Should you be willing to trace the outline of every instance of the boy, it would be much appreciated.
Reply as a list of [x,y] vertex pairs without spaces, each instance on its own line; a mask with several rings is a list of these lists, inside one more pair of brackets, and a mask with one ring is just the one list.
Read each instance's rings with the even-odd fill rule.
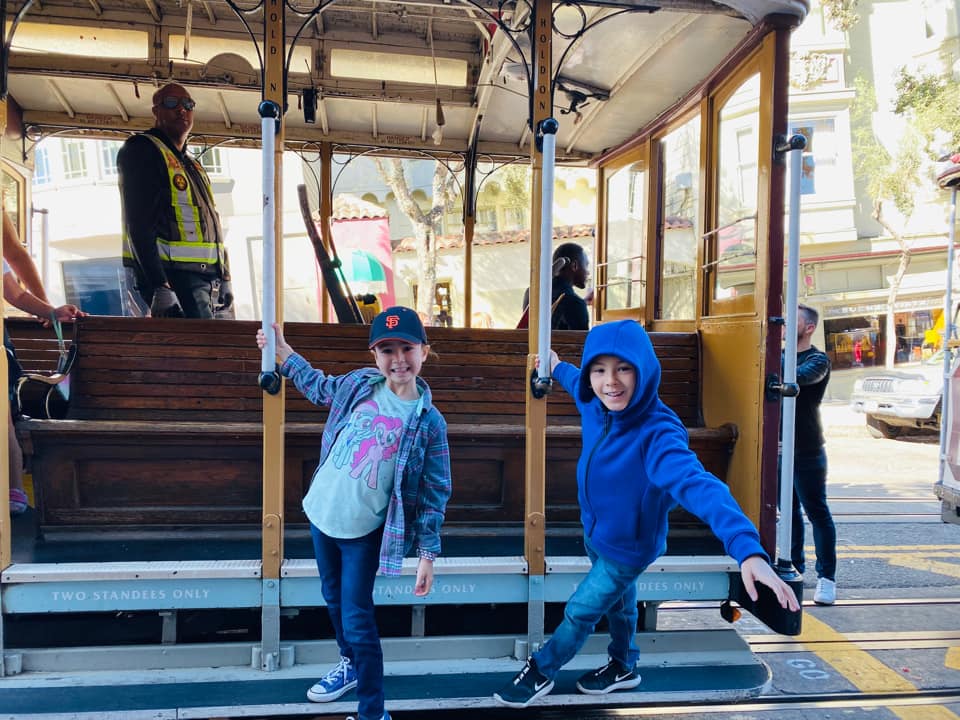
[[628,320],[596,326],[586,337],[581,370],[551,353],[551,373],[575,399],[582,418],[582,450],[577,469],[578,493],[587,553],[593,565],[566,605],[564,619],[547,643],[529,659],[514,679],[493,696],[498,703],[520,709],[552,691],[557,671],[577,653],[602,617],[608,617],[611,638],[608,664],[578,679],[577,689],[591,695],[636,687],[641,679],[635,668],[640,653],[634,639],[638,614],[636,580],[643,570],[666,550],[667,514],[677,502],[706,521],[724,544],[726,552],[739,562],[744,585],[750,597],[757,599],[756,581],[773,589],[781,606],[796,612],[800,606],[791,588],[774,573],[756,530],[722,482],[706,471],[688,446],[688,435],[677,415],[659,399],[660,366],[646,331],[636,321]]

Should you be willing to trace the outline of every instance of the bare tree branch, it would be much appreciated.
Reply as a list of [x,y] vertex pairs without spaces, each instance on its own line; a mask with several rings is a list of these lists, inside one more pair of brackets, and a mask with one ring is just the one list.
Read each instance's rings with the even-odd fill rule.
[[433,319],[436,290],[437,239],[441,233],[445,214],[453,207],[458,195],[456,180],[442,163],[436,161],[432,184],[432,204],[426,212],[415,200],[406,178],[403,160],[377,158],[375,162],[382,180],[392,191],[400,209],[412,223],[417,257],[417,295],[416,310],[428,319]]

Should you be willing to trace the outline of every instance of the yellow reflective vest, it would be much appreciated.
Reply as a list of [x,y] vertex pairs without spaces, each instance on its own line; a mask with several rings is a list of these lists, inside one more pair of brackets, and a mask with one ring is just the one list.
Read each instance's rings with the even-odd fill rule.
[[[166,236],[157,236],[156,243],[161,263],[167,267],[208,272],[219,264],[223,272],[227,272],[222,245],[218,243],[215,229],[208,229],[209,237],[204,235],[200,203],[205,200],[196,198],[181,160],[162,140],[145,132],[142,136],[149,138],[161,154],[167,171],[172,214],[168,215],[169,221],[165,223]],[[213,192],[209,179],[199,162],[191,158],[187,158],[201,178],[211,204],[211,215],[216,219],[216,212],[212,207]],[[125,226],[123,236],[123,258],[133,261],[136,257],[132,241]]]

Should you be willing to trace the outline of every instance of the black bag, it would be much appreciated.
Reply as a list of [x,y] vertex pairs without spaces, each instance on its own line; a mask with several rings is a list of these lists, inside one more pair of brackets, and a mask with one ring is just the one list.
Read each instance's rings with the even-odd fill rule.
[[53,325],[57,335],[60,353],[56,371],[51,376],[25,373],[21,375],[17,381],[11,402],[14,414],[37,419],[62,419],[66,417],[69,408],[70,394],[70,374],[77,356],[78,348],[75,337],[68,350],[64,341],[60,321],[53,320]]

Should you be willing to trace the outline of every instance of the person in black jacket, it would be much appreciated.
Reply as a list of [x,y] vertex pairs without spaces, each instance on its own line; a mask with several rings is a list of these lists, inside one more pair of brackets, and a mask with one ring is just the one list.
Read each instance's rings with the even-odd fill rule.
[[[556,330],[588,330],[590,326],[590,317],[586,301],[575,292],[574,288],[585,289],[589,276],[589,261],[582,246],[569,241],[558,246],[553,253],[552,304],[552,328]],[[527,315],[529,303],[529,287],[525,292],[523,302],[523,315],[518,327],[527,327]]]
[[157,90],[152,99],[155,127],[129,138],[119,151],[117,160],[123,212],[123,264],[132,272],[137,290],[155,317],[213,318],[233,306],[233,297],[220,219],[215,207],[211,184],[199,162],[186,152],[186,141],[193,127],[195,103],[186,89],[176,84],[168,84]]
[[826,499],[827,461],[819,409],[830,377],[831,365],[828,356],[812,344],[812,337],[820,318],[816,310],[804,305],[798,305],[797,382],[801,389],[796,401],[794,444],[794,484],[791,559],[798,572],[803,573],[805,569],[803,509],[812,526],[818,579],[814,600],[817,604],[832,605],[836,598],[836,528]]

